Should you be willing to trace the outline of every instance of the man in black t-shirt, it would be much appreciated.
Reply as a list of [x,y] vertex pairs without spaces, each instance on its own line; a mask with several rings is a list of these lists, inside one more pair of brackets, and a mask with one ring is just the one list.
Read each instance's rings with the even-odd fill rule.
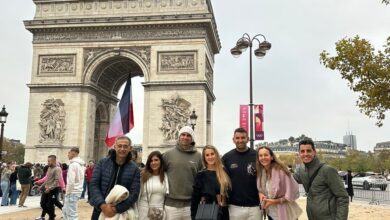
[[256,151],[252,149],[248,148],[247,144],[249,139],[247,131],[242,128],[237,128],[234,132],[233,141],[237,147],[225,154],[222,158],[224,165],[231,180],[232,186],[232,190],[229,195],[229,212],[230,220],[257,220],[261,218],[261,212],[259,206],[259,198],[256,183]]

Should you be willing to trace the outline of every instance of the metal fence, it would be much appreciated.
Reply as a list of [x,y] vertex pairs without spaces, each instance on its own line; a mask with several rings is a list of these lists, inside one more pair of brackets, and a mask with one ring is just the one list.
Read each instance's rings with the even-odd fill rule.
[[354,187],[354,198],[361,200],[368,201],[370,205],[371,204],[377,204],[375,205],[384,204],[390,204],[390,183],[387,183],[387,187],[383,190],[382,191],[381,187],[377,187],[373,186],[368,190],[366,190],[361,187]]
[[[367,190],[363,189],[363,187],[354,186],[354,193],[353,200],[361,201],[365,201],[369,204],[373,204],[377,205],[384,204],[390,205],[390,182],[388,182],[385,190],[381,190],[380,187],[375,188],[375,186],[370,188],[371,189]],[[301,196],[305,196],[305,192],[303,187],[300,183],[299,187],[299,191]]]

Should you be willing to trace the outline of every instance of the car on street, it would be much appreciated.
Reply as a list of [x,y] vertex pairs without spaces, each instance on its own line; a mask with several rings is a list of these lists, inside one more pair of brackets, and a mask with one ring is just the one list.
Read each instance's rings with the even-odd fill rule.
[[352,182],[353,186],[357,186],[361,187],[366,190],[368,190],[371,188],[378,188],[383,191],[385,191],[387,187],[387,183],[386,178],[382,175],[372,172],[366,172],[364,173],[359,173],[355,175],[352,179]]

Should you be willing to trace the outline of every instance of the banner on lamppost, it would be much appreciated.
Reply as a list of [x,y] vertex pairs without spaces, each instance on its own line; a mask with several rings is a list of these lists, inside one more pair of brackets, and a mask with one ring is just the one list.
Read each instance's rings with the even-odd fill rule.
[[255,140],[264,140],[264,135],[263,124],[264,120],[263,109],[263,105],[261,104],[257,104],[259,105],[254,105],[254,109],[255,133]]
[[249,110],[248,105],[240,105],[240,110],[239,123],[239,127],[243,128],[244,129],[248,132],[249,132],[248,128],[249,128],[248,119],[248,115],[249,115],[248,110],[248,108]]

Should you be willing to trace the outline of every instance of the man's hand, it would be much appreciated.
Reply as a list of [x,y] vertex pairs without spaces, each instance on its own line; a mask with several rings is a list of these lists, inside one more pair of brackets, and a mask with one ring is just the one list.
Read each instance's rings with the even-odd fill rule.
[[111,204],[102,204],[100,207],[100,208],[102,211],[105,217],[112,217],[116,214],[116,210],[115,206],[114,206]]

